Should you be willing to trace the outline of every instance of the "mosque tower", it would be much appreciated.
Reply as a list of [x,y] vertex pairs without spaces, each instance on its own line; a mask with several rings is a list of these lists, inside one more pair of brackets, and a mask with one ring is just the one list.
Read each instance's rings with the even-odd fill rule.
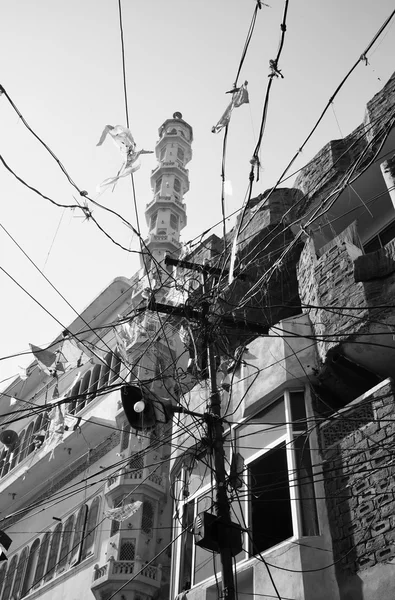
[[[159,129],[159,139],[155,148],[158,165],[151,173],[151,183],[153,194],[153,200],[147,205],[145,213],[149,232],[146,244],[151,254],[158,263],[162,262],[166,254],[177,254],[181,248],[180,237],[180,232],[187,225],[186,209],[183,199],[189,188],[188,170],[184,167],[192,159],[192,149],[193,131],[191,126],[184,121],[180,112],[175,112],[172,118],[165,121]],[[152,259],[147,259],[145,265],[148,271],[152,266]]]

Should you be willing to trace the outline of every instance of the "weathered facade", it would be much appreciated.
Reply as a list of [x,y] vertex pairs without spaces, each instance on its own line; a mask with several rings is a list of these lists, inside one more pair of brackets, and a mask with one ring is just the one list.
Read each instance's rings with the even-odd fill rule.
[[[395,75],[368,105],[364,122],[346,138],[330,142],[301,172],[293,187],[264,193],[248,202],[239,232],[235,276],[230,286],[222,275],[210,275],[204,291],[200,272],[163,264],[165,253],[225,269],[223,249],[233,242],[212,236],[188,254],[182,248],[179,235],[187,220],[184,196],[190,187],[186,165],[191,158],[192,129],[177,112],[161,126],[156,151],[158,166],[152,173],[153,198],[146,208],[148,231],[142,269],[132,279],[116,278],[68,328],[69,335],[94,356],[55,378],[33,363],[27,379],[17,379],[2,394],[0,406],[3,430],[10,424],[18,442],[2,450],[0,479],[0,528],[13,538],[7,562],[0,567],[0,599],[94,597],[98,600],[175,600],[211,600],[220,596],[221,574],[219,555],[195,543],[198,515],[216,513],[213,444],[204,415],[212,395],[205,351],[207,339],[213,344],[222,408],[227,486],[233,522],[241,527],[242,548],[233,559],[237,596],[279,597],[297,600],[390,600],[394,597],[395,518],[393,492],[395,477],[391,450],[394,436],[395,316],[393,297],[395,270],[394,151]],[[156,397],[170,399],[193,412],[136,435],[130,429],[120,402],[120,388],[130,382],[143,383]],[[199,320],[145,310],[151,300],[200,312],[208,301],[210,326],[207,332]],[[54,444],[57,402],[63,400],[63,436]],[[125,509],[135,501],[142,504],[134,513],[117,521],[111,509]],[[54,352],[62,350],[62,335],[50,346]],[[235,320],[223,327],[224,316]]]

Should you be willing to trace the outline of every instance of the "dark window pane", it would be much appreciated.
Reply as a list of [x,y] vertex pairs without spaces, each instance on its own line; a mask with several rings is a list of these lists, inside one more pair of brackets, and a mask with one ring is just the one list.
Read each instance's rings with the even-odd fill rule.
[[46,574],[44,580],[46,582],[52,579],[54,575],[57,562],[57,558],[59,550],[59,547],[62,535],[62,523],[59,523],[56,527],[52,534],[52,538],[46,571]]
[[381,244],[378,236],[375,236],[373,239],[364,245],[364,252],[366,253],[370,253],[375,251],[381,248]]
[[277,544],[293,535],[287,460],[285,445],[281,445],[266,454],[249,465],[250,485],[250,507],[252,534],[251,554],[255,555]]
[[294,442],[298,480],[298,487],[300,503],[300,509],[302,524],[302,535],[311,536],[318,535],[318,520],[312,469],[310,449],[307,437],[303,435],[299,435]]
[[58,573],[63,571],[70,557],[69,555],[71,536],[72,538],[74,519],[74,515],[72,515],[66,520],[63,533],[61,546],[58,564],[56,569]]
[[290,392],[290,396],[291,416],[293,423],[293,427],[295,430],[306,429],[306,420],[305,399],[303,391],[298,391],[296,392]]
[[94,552],[94,544],[96,528],[100,500],[98,496],[93,501],[89,509],[85,537],[83,542],[82,551],[82,560]]
[[383,246],[395,238],[395,221],[394,221],[382,231],[379,235],[381,242]]

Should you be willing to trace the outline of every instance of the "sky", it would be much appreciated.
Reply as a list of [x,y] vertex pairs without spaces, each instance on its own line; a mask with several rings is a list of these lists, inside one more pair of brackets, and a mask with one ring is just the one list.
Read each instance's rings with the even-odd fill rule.
[[[126,125],[122,72],[118,0],[14,0],[3,7],[0,28],[0,82],[33,130],[54,151],[78,186],[95,198],[99,182],[116,174],[123,160],[110,140],[98,148],[96,144],[105,125]],[[130,128],[139,148],[154,150],[160,125],[177,110],[194,129],[193,158],[189,164],[190,190],[185,196],[188,224],[181,234],[184,242],[192,240],[221,220],[221,166],[223,133],[213,134],[210,129],[218,121],[231,97],[224,92],[232,88],[256,0],[142,1],[122,0],[123,21]],[[28,351],[29,343],[44,347],[56,337],[75,317],[75,313],[55,292],[5,233],[6,229],[78,313],[83,310],[116,276],[132,276],[139,267],[139,255],[122,250],[76,211],[55,207],[22,185],[0,163],[0,265],[14,280],[0,270],[1,302],[0,389],[34,358],[30,354],[7,360],[3,357]],[[284,48],[279,66],[285,78],[274,80],[262,144],[260,181],[254,184],[253,195],[257,195],[274,184],[313,126],[333,92],[393,9],[393,1],[343,0],[290,0]],[[247,189],[250,161],[256,144],[269,71],[268,61],[277,55],[284,0],[269,0],[258,13],[255,29],[239,81],[248,80],[250,103],[234,110],[229,128],[226,173],[233,192],[225,198],[227,216],[241,207]],[[301,168],[330,140],[349,134],[363,119],[366,102],[381,89],[394,71],[395,18],[368,54],[369,65],[359,64],[293,168]],[[52,158],[25,127],[3,94],[0,98],[0,155],[20,178],[61,204],[75,204],[75,191]],[[156,165],[155,155],[146,155],[134,177],[141,233],[146,236],[145,205],[151,200],[150,173]],[[130,180],[126,178],[100,196],[100,201],[136,225]],[[130,229],[100,209],[94,208],[94,216],[114,239],[134,251],[140,246]],[[41,303],[51,314],[44,311],[26,292]],[[211,231],[222,236],[221,225]],[[283,186],[292,186],[292,177]]]

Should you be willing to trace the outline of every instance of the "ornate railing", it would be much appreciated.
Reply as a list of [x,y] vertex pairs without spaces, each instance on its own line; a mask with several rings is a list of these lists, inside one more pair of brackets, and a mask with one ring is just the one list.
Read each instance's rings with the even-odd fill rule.
[[97,563],[94,567],[93,582],[97,582],[101,578],[111,579],[112,576],[123,577],[127,578],[134,574],[140,577],[144,577],[159,584],[162,578],[162,568],[161,564],[157,565],[149,565],[145,566],[141,559],[138,557],[133,561],[118,561],[111,557],[107,563],[100,567]]

